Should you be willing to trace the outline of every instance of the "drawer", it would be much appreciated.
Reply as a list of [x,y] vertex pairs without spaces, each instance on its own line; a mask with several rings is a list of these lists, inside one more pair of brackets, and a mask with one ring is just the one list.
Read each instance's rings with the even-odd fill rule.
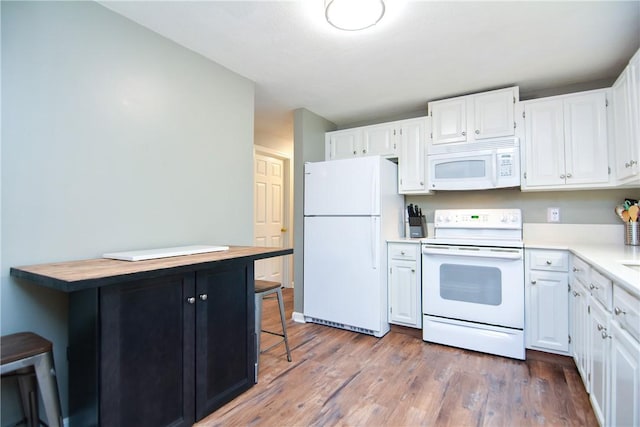
[[568,272],[568,253],[565,251],[531,251],[529,255],[530,257],[530,269],[552,271],[557,271]]
[[625,330],[636,339],[640,341],[640,299],[618,286],[614,286],[613,297],[613,317],[620,325]]
[[409,243],[388,243],[388,254],[389,258],[393,259],[412,260],[417,260],[419,255],[421,245],[417,244]]
[[608,311],[612,311],[613,293],[613,285],[611,280],[601,274],[596,269],[591,269],[590,275],[590,279],[588,286],[592,294]]
[[579,280],[583,284],[588,286],[589,280],[590,266],[578,257],[574,256],[571,259],[572,266],[571,267],[571,271],[572,277]]

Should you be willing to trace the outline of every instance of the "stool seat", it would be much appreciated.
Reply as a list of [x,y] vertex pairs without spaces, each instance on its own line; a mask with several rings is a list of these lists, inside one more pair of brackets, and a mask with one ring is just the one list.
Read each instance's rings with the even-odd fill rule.
[[31,332],[22,332],[0,337],[0,365],[4,365],[17,360],[52,351],[53,346],[51,342],[36,334]]
[[[255,280],[255,319],[256,341],[256,359],[255,382],[258,383],[258,377],[260,353],[267,351],[271,348],[282,343],[285,345],[288,361],[291,362],[292,360],[288,342],[285,318],[284,306],[281,288],[281,284],[278,282],[263,280]],[[282,333],[262,329],[262,306],[263,298],[276,293],[281,319]],[[281,337],[282,340],[262,351],[260,347],[261,335],[262,332]]]
[[260,280],[255,280],[255,293],[260,293],[264,292],[281,287],[281,284],[277,282],[272,281]]
[[35,372],[38,385],[47,417],[48,425],[52,427],[62,427],[63,423],[58,389],[53,358],[53,346],[51,342],[33,332],[22,332],[0,337],[0,374],[4,375],[12,372],[21,373],[18,378],[24,411],[29,425],[37,426],[41,423],[38,417],[36,394],[28,391],[27,381],[23,374],[27,372]]

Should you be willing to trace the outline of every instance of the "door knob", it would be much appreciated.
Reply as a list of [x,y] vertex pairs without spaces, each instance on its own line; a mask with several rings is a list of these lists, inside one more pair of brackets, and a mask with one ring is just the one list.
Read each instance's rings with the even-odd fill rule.
[[200,300],[205,301],[208,299],[208,295],[206,294],[200,294],[199,296]]
[[188,297],[187,299],[187,303],[192,304],[196,303],[195,302],[195,297]]

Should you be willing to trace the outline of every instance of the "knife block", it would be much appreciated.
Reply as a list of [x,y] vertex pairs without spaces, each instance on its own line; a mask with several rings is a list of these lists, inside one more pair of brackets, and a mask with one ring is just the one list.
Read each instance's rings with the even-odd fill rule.
[[427,232],[426,219],[424,215],[420,217],[409,217],[409,238],[423,238],[427,237]]

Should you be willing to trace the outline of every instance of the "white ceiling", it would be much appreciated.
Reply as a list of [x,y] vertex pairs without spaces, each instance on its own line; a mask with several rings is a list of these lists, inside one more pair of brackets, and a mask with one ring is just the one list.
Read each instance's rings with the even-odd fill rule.
[[426,115],[426,101],[518,84],[521,94],[533,94],[537,91],[615,78],[640,44],[640,1],[534,1],[484,2],[387,0],[387,14],[376,26],[361,32],[341,32],[324,21],[323,0],[273,1],[108,1],[100,3],[122,15],[256,82],[256,131],[292,140],[292,110],[303,107],[343,127],[347,125],[397,117],[421,111]]

